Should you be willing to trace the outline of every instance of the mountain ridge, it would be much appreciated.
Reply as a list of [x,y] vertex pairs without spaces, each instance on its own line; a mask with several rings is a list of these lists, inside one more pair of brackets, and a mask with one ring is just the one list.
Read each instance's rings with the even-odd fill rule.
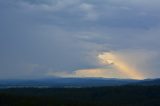
[[160,80],[159,78],[155,79],[148,79],[140,80],[130,79],[126,79],[108,78],[94,78],[91,77],[87,78],[50,78],[38,79],[34,79],[26,80],[28,79],[22,80],[16,79],[4,80],[0,80],[0,88],[4,88],[21,87],[93,87],[110,86],[115,86],[132,85],[144,85],[148,86],[153,85],[160,85]]

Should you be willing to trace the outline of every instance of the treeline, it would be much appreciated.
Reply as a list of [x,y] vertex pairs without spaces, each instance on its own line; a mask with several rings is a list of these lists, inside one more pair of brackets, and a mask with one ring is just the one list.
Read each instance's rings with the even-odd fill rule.
[[0,92],[0,106],[160,106],[160,86],[116,86],[114,87],[109,87],[89,88],[19,88],[1,89]]

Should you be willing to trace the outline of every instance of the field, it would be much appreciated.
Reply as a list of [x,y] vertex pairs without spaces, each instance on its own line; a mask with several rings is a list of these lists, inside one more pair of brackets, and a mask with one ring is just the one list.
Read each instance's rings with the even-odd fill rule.
[[1,89],[0,92],[0,106],[160,106],[160,86],[113,86],[111,87],[105,87],[85,88],[17,88]]

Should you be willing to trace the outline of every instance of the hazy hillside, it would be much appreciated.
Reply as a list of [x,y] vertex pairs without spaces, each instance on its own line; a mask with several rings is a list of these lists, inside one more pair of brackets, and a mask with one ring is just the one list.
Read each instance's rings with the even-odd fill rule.
[[0,83],[0,87],[29,87],[90,87],[107,86],[112,86],[125,85],[127,84],[139,82],[139,80],[123,79],[115,79],[99,78],[51,78],[49,79],[45,79],[29,80],[1,80]]
[[143,80],[139,82],[134,83],[132,84],[139,85],[151,86],[154,85],[160,85],[160,79],[145,79],[147,80]]
[[48,88],[57,87],[94,87],[109,86],[113,86],[130,85],[149,85],[147,86],[156,85],[160,85],[160,79],[149,79],[141,80],[125,79],[117,79],[101,78],[46,78],[48,79],[44,79],[28,80],[0,80],[0,86],[1,88],[5,88],[22,87],[50,87]]

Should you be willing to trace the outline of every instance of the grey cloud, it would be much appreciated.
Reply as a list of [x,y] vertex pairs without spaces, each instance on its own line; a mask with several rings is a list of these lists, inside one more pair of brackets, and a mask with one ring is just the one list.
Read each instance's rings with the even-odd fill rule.
[[[123,0],[87,0],[89,1],[83,0],[0,0],[0,50],[1,48],[0,56],[1,60],[0,61],[0,75],[7,78],[24,76],[26,75],[32,77],[36,76],[43,77],[47,72],[51,70],[56,71],[71,71],[88,68],[95,68],[100,66],[97,64],[96,57],[97,53],[104,51],[108,51],[112,50],[121,51],[128,49],[134,49],[132,50],[142,49],[148,51],[152,51],[158,53],[160,52],[159,45],[160,45],[159,40],[159,19],[158,11],[160,10],[159,5],[159,1],[155,0],[151,1],[147,0],[129,0],[131,1]],[[158,61],[160,57],[158,55],[150,66],[154,73],[159,73],[157,60]],[[36,64],[36,67],[31,67]],[[40,74],[36,75],[37,71]],[[156,76],[154,74],[152,77]]]

